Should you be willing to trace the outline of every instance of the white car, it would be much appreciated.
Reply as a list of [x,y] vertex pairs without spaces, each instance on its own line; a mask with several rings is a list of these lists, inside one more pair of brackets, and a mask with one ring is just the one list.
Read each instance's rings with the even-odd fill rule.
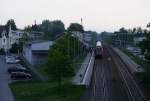
[[13,58],[9,58],[7,59],[6,60],[7,65],[9,63],[13,63],[11,64],[16,63],[20,62],[20,60],[18,59]]
[[5,56],[5,58],[6,60],[10,58],[16,58],[13,56]]

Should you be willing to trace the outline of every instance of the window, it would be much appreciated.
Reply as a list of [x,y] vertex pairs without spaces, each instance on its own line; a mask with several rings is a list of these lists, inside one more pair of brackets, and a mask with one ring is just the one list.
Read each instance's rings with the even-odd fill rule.
[[3,39],[3,43],[5,43],[5,41],[7,40]]

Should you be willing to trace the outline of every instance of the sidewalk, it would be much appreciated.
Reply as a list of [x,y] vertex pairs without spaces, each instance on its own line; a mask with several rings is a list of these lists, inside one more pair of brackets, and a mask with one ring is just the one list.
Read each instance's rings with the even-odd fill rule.
[[86,86],[90,85],[91,78],[93,70],[94,63],[95,57],[94,58],[94,53],[89,53],[86,57],[80,68],[74,77],[73,76],[72,82],[73,84],[78,85],[86,85]]
[[5,56],[0,56],[0,101],[14,101],[15,100],[10,87],[9,86],[10,78],[8,74],[7,73],[8,66],[11,66],[7,64],[6,65],[5,58],[4,60]]
[[0,90],[1,88],[0,95],[0,101],[14,101],[14,97],[9,86],[7,81],[5,79],[1,79],[0,77],[1,81],[0,79],[1,83],[0,81]]

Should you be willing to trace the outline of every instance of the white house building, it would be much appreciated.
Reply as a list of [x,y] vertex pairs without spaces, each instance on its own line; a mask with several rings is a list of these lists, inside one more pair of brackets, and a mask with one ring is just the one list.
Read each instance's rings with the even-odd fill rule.
[[17,43],[18,43],[20,38],[22,38],[22,37],[25,32],[20,30],[15,30],[15,31],[11,29],[11,26],[9,26],[9,30],[7,31],[5,26],[0,26],[0,50],[2,48],[6,51],[10,49],[12,45],[12,44]]
[[135,45],[139,44],[141,42],[145,39],[147,38],[145,37],[134,37],[134,39],[133,40]]

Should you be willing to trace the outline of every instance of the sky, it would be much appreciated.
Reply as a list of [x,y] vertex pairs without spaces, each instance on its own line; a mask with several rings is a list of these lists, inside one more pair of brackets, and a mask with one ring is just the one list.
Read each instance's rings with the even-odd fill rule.
[[30,25],[34,23],[35,19],[38,25],[39,24],[43,22],[41,21],[45,19],[54,20],[62,20],[64,23],[66,28],[68,27],[70,23],[76,22],[80,23],[81,17],[83,20],[83,25],[86,31],[87,30],[91,30],[100,32],[105,31],[113,31],[117,30],[122,27],[129,28],[137,27],[142,26],[140,27],[145,28],[148,22],[150,22],[150,0],[0,0],[0,25],[2,25],[6,23],[8,19],[14,19],[18,28],[24,28],[24,26]]

